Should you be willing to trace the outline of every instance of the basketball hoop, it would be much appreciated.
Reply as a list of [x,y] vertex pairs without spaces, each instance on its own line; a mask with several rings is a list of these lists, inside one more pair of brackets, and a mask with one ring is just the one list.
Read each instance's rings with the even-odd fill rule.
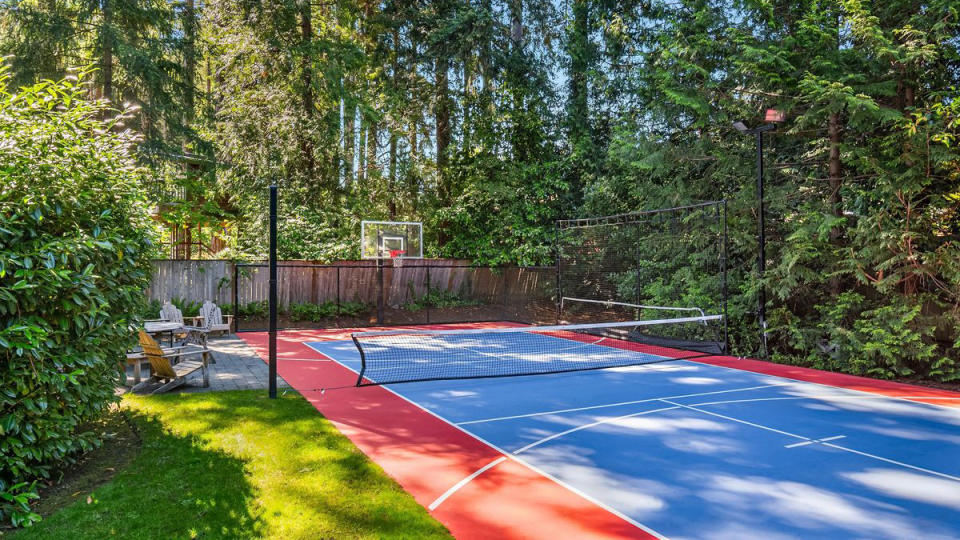
[[394,268],[398,268],[403,267],[403,256],[406,252],[405,250],[391,249],[389,253]]

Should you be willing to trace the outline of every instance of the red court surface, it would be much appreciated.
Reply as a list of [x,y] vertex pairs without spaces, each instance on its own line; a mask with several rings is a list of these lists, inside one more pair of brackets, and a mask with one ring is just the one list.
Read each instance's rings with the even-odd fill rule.
[[[356,373],[316,352],[304,343],[348,339],[353,329],[283,331],[278,334],[278,374],[307,399],[345,435],[380,466],[458,538],[647,538],[651,536],[626,518],[493,447],[380,386],[355,388]],[[922,402],[957,405],[958,393],[732,357],[696,358],[697,362]],[[263,359],[267,359],[267,333],[243,333],[238,335],[254,348]],[[442,329],[518,326],[494,323],[434,326]],[[655,354],[681,357],[690,353],[658,348]],[[639,350],[646,346],[623,342],[622,347]]]

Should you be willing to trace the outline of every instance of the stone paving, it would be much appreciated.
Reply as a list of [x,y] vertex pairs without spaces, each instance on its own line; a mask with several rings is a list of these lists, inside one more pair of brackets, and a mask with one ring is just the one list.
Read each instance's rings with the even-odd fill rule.
[[[212,350],[215,362],[208,365],[210,385],[207,389],[202,386],[202,374],[198,371],[189,376],[187,383],[176,388],[171,392],[197,392],[254,389],[268,389],[268,366],[242,339],[233,334],[221,337],[209,337],[208,348]],[[149,376],[149,363],[143,362],[141,370],[142,379],[146,381]],[[133,367],[127,366],[127,387],[133,387]],[[277,388],[290,388],[283,379],[278,377]],[[149,393],[153,388],[144,388],[137,393]]]

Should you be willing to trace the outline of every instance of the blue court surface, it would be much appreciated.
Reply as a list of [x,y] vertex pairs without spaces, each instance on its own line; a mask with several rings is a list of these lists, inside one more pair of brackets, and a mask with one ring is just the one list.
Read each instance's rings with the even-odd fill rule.
[[[386,388],[594,501],[654,535],[672,538],[960,538],[960,409],[922,403],[687,361],[547,375],[392,384]],[[310,347],[356,372],[361,358],[352,341],[307,342]],[[589,345],[576,351],[581,354],[609,354],[609,347]]]

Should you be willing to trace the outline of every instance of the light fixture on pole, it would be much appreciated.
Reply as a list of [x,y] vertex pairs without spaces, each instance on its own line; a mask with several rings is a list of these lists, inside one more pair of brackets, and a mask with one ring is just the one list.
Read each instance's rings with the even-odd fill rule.
[[[761,354],[765,359],[768,355],[766,309],[766,291],[762,282],[766,266],[765,249],[765,220],[763,144],[763,134],[776,129],[776,123],[768,123],[752,129],[748,128],[743,122],[737,121],[732,126],[744,135],[755,135],[756,139],[757,173],[758,235],[758,277],[761,282],[758,294],[758,308],[757,312],[761,333]],[[766,111],[765,119],[769,122],[778,122],[783,121],[784,117],[783,113],[774,109]]]

